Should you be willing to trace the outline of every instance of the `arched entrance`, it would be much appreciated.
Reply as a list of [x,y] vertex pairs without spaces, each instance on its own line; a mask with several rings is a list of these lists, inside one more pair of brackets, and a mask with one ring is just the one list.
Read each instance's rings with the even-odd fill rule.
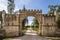
[[39,28],[38,31],[39,29],[39,34],[41,34],[42,30],[42,20],[43,22],[42,17],[41,10],[39,11],[40,10],[35,11],[37,10],[32,11],[34,10],[20,10],[19,19],[19,34],[22,35],[22,26],[23,28],[22,24],[23,20],[29,16],[34,16],[35,18],[35,20],[36,18],[39,23]]
[[33,16],[29,16],[23,20],[22,23],[22,33],[28,35],[34,35],[34,34],[38,35],[39,31],[39,23],[37,19]]

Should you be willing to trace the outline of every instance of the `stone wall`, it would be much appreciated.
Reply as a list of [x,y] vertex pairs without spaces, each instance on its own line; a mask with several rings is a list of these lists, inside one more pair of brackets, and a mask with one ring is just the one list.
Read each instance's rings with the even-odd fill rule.
[[19,15],[15,14],[5,14],[4,16],[4,20],[2,21],[4,21],[3,25],[4,23],[3,28],[5,31],[5,35],[8,36],[19,36],[19,27],[20,29],[19,22]]
[[19,36],[19,26],[4,26],[3,29],[5,29],[5,36]]
[[57,26],[56,23],[56,15],[52,15],[51,17],[51,15],[47,15],[46,13],[46,15],[42,14],[42,11],[40,10],[41,11],[37,10],[19,10],[20,14],[6,14],[4,10],[3,15],[3,26],[2,24],[3,28],[3,30],[4,28],[6,32],[6,36],[18,36],[20,32],[22,35],[22,24],[23,26],[22,22],[25,18],[29,16],[33,16],[38,20],[39,24],[39,30],[38,28],[40,34],[41,33],[43,35],[51,35],[55,34]]
[[41,35],[50,36],[54,36],[56,32],[57,28],[58,27],[52,26],[48,26],[50,27],[44,26],[42,29],[44,30],[42,32],[44,33]]
[[57,28],[56,20],[54,15],[43,15],[44,17],[44,24],[41,26],[43,26],[42,29],[42,35],[47,35],[45,36],[49,35],[48,36],[50,35],[51,36],[55,35]]

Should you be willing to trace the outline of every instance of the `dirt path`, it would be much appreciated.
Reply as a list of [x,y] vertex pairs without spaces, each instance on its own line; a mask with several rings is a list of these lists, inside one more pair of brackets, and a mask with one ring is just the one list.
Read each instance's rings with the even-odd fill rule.
[[35,31],[30,28],[28,28],[25,34],[26,34],[26,35],[19,37],[13,38],[8,40],[50,40],[52,39],[48,39],[37,35],[36,32],[37,31]]
[[31,29],[33,28],[28,28],[25,34],[26,35],[38,35],[35,33],[37,32]]

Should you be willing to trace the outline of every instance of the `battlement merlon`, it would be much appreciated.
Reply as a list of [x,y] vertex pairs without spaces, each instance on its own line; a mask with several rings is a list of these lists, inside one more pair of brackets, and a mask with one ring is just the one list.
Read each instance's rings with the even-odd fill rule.
[[29,10],[31,9],[25,10],[21,10],[20,8],[19,12],[21,13],[26,12],[31,12],[38,13],[42,13],[42,10]]

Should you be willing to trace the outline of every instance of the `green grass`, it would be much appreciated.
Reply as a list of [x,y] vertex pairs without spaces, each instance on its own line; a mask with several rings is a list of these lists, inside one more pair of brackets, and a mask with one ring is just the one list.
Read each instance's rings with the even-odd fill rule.
[[52,40],[60,40],[60,37],[54,37],[56,38],[52,38]]
[[27,30],[27,27],[24,27],[22,30],[22,32],[24,35]]
[[46,37],[47,39],[56,40],[60,40],[60,37]]
[[52,38],[52,40],[60,40],[60,38]]
[[6,39],[2,39],[5,40],[12,40],[12,38],[4,38]]

